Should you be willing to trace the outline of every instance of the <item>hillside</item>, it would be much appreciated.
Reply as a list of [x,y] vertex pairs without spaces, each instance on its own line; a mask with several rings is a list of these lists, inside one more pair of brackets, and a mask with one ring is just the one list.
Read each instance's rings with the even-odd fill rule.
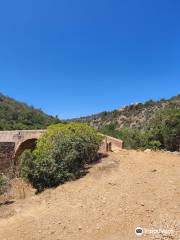
[[0,130],[9,130],[20,129],[18,130],[25,129],[39,129],[44,128],[51,124],[59,121],[58,119],[53,117],[46,114],[40,110],[38,110],[23,103],[18,102],[13,99],[8,97],[1,94],[0,95]]
[[158,101],[155,101],[151,100],[144,103],[138,103],[127,106],[124,107],[113,111],[107,112],[107,111],[96,114],[90,116],[73,119],[73,121],[79,121],[85,123],[86,123],[99,129],[106,126],[111,124],[115,125],[117,129],[124,128],[124,127],[133,128],[142,128],[151,120],[154,115],[158,110],[169,109],[180,109],[180,94],[169,99],[162,99]]

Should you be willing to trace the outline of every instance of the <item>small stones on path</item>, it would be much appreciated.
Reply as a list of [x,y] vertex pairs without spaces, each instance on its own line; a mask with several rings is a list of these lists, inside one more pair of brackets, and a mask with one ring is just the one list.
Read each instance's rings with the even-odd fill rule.
[[113,182],[108,182],[108,184],[112,186],[116,186],[117,184]]
[[78,229],[80,232],[82,230],[82,226],[79,226]]
[[100,230],[100,226],[96,226],[96,230]]
[[154,169],[150,171],[153,173],[157,172],[157,169]]

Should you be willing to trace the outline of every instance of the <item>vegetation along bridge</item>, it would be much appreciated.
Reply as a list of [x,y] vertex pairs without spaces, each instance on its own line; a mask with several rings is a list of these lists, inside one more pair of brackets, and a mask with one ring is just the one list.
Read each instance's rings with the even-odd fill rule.
[[[3,171],[9,168],[14,162],[22,153],[24,150],[29,149],[34,149],[36,145],[36,142],[43,133],[46,130],[16,130],[12,131],[0,131],[0,171]],[[105,145],[105,149],[107,149],[107,143],[111,143],[111,146],[112,150],[117,149],[122,149],[123,145],[123,141],[107,136],[106,135],[105,141],[104,139],[102,146],[103,144]]]

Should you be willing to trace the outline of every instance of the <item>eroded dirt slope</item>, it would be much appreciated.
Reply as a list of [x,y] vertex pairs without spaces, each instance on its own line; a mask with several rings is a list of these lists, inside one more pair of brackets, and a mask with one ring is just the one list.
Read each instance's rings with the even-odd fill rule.
[[[148,234],[139,239],[180,239],[180,156],[168,153],[156,153],[152,152],[148,153],[123,150],[115,153],[111,153],[109,157],[103,159],[102,162],[95,165],[91,168],[89,174],[77,181],[68,183],[55,189],[48,190],[38,196],[34,196],[23,200],[19,200],[5,208],[11,213],[7,215],[0,214],[0,240],[50,240],[130,240],[137,239],[134,230],[139,225],[147,230],[154,229],[171,230],[171,235],[167,236],[160,234]],[[5,210],[0,207],[0,211]]]

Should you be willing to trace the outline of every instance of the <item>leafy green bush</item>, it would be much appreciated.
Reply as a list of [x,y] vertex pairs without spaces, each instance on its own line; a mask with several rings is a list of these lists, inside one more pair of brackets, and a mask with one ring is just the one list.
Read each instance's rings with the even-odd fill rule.
[[119,138],[123,140],[124,142],[124,147],[128,149],[136,149],[139,141],[139,131],[138,133],[135,129],[131,129],[126,128],[122,129],[119,132]]
[[161,144],[160,141],[156,140],[151,140],[153,141],[149,141],[147,145],[145,145],[145,148],[149,148],[155,150],[157,150],[161,148]]
[[173,109],[171,110],[161,111],[157,113],[148,126],[147,131],[150,131],[152,136],[153,136],[153,140],[158,140],[161,144],[161,148],[172,151],[179,151],[180,149],[180,109]]
[[34,160],[33,156],[32,151],[28,149],[26,149],[21,155],[18,159],[18,161],[16,165],[16,176],[19,177],[23,178],[24,180],[28,179],[31,174],[32,174],[31,171],[33,171],[33,158]]
[[73,180],[80,177],[84,172],[84,168],[85,164],[93,161],[97,156],[97,154],[102,138],[96,131],[96,130],[86,125],[78,123],[70,123],[68,124],[59,124],[50,126],[41,138],[37,141],[37,146],[33,153],[27,152],[24,155],[21,159],[21,171],[22,176],[29,180],[38,191],[42,191],[44,188],[56,186],[69,180]]
[[119,138],[119,132],[120,131],[116,130],[116,124],[111,123],[111,124],[108,125],[104,127],[99,130],[102,134],[108,135],[116,138]]

